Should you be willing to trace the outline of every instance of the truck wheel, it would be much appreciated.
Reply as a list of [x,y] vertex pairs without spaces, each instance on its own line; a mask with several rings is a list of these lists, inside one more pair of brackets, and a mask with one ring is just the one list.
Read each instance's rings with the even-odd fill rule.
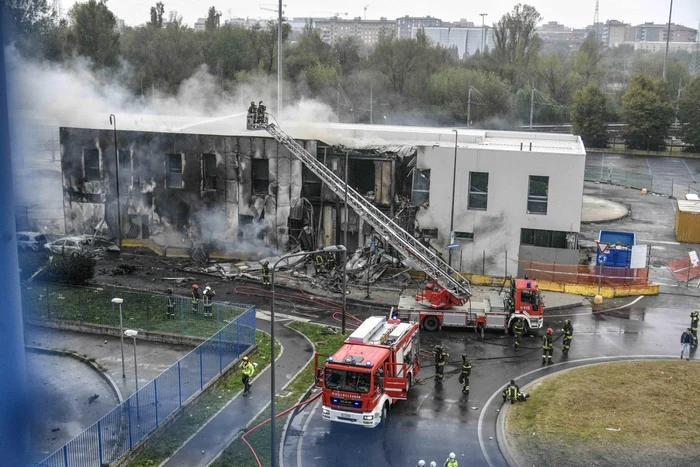
[[382,420],[381,422],[383,426],[387,426],[386,425],[388,419],[389,407],[389,403],[385,402],[382,409]]
[[425,330],[432,332],[438,331],[439,329],[439,321],[437,317],[433,316],[427,316],[423,321],[423,326]]
[[407,379],[406,393],[407,392],[408,392],[410,388],[411,388],[413,383],[412,380],[412,376],[409,372]]

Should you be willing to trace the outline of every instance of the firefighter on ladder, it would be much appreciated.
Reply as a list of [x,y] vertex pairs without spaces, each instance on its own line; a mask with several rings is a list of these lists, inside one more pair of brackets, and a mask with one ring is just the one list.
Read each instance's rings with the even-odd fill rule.
[[166,301],[166,315],[168,319],[175,319],[175,299],[173,296],[173,289],[167,289],[166,294],[167,292]]
[[265,123],[266,106],[263,103],[263,101],[260,101],[258,105],[258,110],[257,108],[258,114],[257,124],[261,124]]
[[444,369],[446,362],[446,360],[449,356],[449,354],[445,352],[444,348],[440,345],[436,345],[434,349],[435,361],[435,372],[436,370],[435,381],[437,383],[442,383],[444,376]]
[[517,352],[519,347],[521,343],[521,337],[525,330],[524,323],[522,318],[517,318],[513,326],[513,331],[515,335],[515,341],[513,345],[513,349]]
[[265,260],[262,264],[262,279],[263,285],[270,285],[270,275],[269,262]]
[[543,337],[543,347],[542,364],[552,364],[553,345],[552,336],[553,331],[552,328],[547,328],[546,333]]
[[567,356],[570,349],[571,343],[573,336],[574,329],[571,322],[568,318],[565,322],[564,326],[561,331],[562,331],[564,337],[563,340],[563,356]]
[[206,317],[213,318],[213,304],[212,299],[215,295],[215,293],[210,286],[206,286],[203,293],[204,315]]
[[200,298],[199,289],[197,284],[193,284],[192,286],[192,290],[191,294],[192,298],[191,302],[192,306],[192,313],[196,316],[198,312],[199,306],[199,302]]
[[462,361],[461,372],[459,377],[459,381],[462,385],[462,393],[468,395],[470,389],[469,384],[469,380],[471,372],[471,365],[466,354],[462,355]]
[[692,342],[691,347],[695,350],[698,346],[698,339],[697,335],[699,318],[700,313],[698,311],[694,311],[690,313],[691,319],[691,326],[690,326],[692,337]]

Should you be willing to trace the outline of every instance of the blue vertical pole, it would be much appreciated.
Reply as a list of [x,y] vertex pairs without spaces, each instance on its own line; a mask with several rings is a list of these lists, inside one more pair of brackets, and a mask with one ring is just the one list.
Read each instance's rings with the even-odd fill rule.
[[181,335],[184,335],[184,301],[181,297],[179,300],[180,304],[181,316]]
[[129,447],[130,451],[133,447],[132,430],[132,426],[131,405],[131,398],[127,399],[128,422]]
[[82,295],[80,288],[78,291],[79,306],[79,310],[80,322],[82,325],[83,321],[83,314]]
[[98,439],[99,459],[100,465],[103,465],[103,454],[102,443],[101,424],[101,420],[98,420],[97,425],[98,435]]
[[[0,212],[0,268],[4,273],[4,288],[2,314],[2,326],[0,326],[0,367],[2,371],[0,378],[0,449],[3,465],[24,465],[28,462],[27,455],[30,451],[29,440],[29,417],[25,416],[30,412],[26,376],[23,324],[21,308],[19,270],[15,229],[15,212],[13,200],[13,192],[8,105],[7,99],[8,94],[5,70],[4,47],[0,47],[0,204],[3,208]],[[0,25],[4,24],[6,9],[0,7]],[[0,26],[0,34],[4,30]]]
[[220,330],[218,334],[219,340],[219,353],[220,373],[224,372],[223,371],[223,357],[222,338],[222,333]]
[[179,403],[179,407],[182,407],[182,394],[181,373],[181,365],[180,361],[177,362],[178,378],[178,389]]
[[64,463],[65,467],[69,467],[68,458],[67,448],[67,444],[63,446]]
[[158,402],[157,381],[157,378],[153,380],[154,386],[154,393],[155,411],[155,415],[156,427],[160,426],[159,425]]
[[200,374],[200,389],[203,389],[203,362],[202,351],[202,347],[200,344],[199,350],[199,354]]
[[244,315],[238,316],[236,319],[236,359],[239,355],[240,356],[241,351],[240,342],[241,344],[240,333],[240,321],[241,317],[245,315],[245,312]]

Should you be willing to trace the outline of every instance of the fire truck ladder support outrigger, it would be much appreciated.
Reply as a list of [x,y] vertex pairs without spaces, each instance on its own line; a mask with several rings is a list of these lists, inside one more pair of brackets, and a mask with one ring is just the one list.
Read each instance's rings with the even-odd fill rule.
[[433,279],[455,299],[456,304],[465,304],[471,295],[468,280],[436,254],[400,227],[387,216],[371,203],[350,187],[327,167],[320,162],[302,146],[280,129],[277,125],[270,123],[258,123],[254,126],[265,130],[300,160],[338,196],[344,198],[347,190],[348,204],[363,220],[371,225],[377,233],[387,240],[389,244],[418,265],[421,270]]

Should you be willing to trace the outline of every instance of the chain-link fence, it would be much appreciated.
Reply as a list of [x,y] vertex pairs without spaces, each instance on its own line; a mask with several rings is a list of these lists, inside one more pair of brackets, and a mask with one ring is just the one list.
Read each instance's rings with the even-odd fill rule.
[[255,306],[250,307],[203,343],[166,370],[108,413],[94,424],[43,461],[37,465],[43,467],[73,467],[110,465],[134,447],[192,397],[202,391],[205,385],[221,374],[245,352],[256,344]]
[[124,327],[138,330],[201,337],[209,337],[238,316],[247,309],[247,305],[232,304],[213,301],[206,305],[202,299],[195,301],[190,298],[171,296],[173,311],[169,312],[167,295],[157,295],[131,291],[117,288],[93,288],[39,283],[22,289],[23,312],[25,319],[41,321],[59,321],[114,326],[118,327],[120,323],[120,306],[111,302],[114,297],[123,299],[121,310]]
[[586,165],[584,179],[587,181],[591,181],[629,187],[641,190],[645,188],[650,192],[677,198],[684,198],[686,194],[698,194],[700,191],[700,184],[694,183],[681,183],[671,178],[652,175],[600,166],[598,165]]

